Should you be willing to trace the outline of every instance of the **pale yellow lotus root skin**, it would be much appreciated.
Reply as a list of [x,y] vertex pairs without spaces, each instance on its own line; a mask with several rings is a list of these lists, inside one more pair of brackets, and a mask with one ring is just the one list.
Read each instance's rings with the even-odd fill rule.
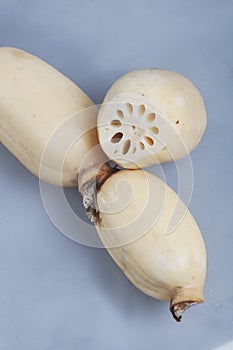
[[191,81],[182,75],[171,71],[159,69],[145,69],[131,72],[123,76],[114,83],[108,91],[98,114],[98,134],[101,147],[108,157],[120,165],[126,168],[135,168],[146,167],[158,163],[166,162],[178,159],[185,156],[197,146],[201,139],[206,127],[206,112],[203,100],[201,94]]
[[86,94],[75,84],[47,63],[27,52],[11,47],[0,47],[0,54],[0,140],[19,160],[28,170],[43,180],[59,186],[77,186],[77,176],[81,162],[88,152],[93,148],[93,156],[88,159],[90,169],[95,169],[107,159],[101,150],[97,150],[98,140],[96,127],[97,115],[97,108]]
[[[112,257],[132,283],[144,293],[154,298],[170,302],[171,311],[176,320],[180,321],[182,313],[190,306],[204,301],[203,291],[206,275],[206,251],[204,241],[197,224],[189,211],[173,190],[157,177],[145,171],[139,170],[122,170],[109,177],[102,186],[98,194],[98,206],[100,214],[100,220],[96,228],[103,243]],[[168,234],[167,227],[175,208],[179,203],[179,211],[180,219],[177,226]]]

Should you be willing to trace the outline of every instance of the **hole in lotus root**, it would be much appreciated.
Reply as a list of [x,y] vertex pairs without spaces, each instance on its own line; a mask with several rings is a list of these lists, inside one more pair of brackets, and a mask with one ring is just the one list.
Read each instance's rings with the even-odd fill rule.
[[127,102],[126,106],[128,113],[131,114],[133,113],[133,108],[132,104],[128,103]]
[[122,111],[121,110],[117,110],[116,112],[119,118],[123,119],[124,117],[124,115]]
[[121,126],[121,122],[118,120],[112,120],[111,123],[112,126],[116,127],[120,127]]
[[154,121],[156,116],[155,113],[149,113],[146,118],[148,122],[153,122]]
[[145,111],[145,107],[142,103],[142,105],[140,105],[138,109],[139,113],[141,116],[144,115]]
[[144,150],[145,146],[142,142],[139,142],[139,145],[140,149]]
[[147,144],[152,146],[154,144],[154,140],[150,137],[149,136],[145,136],[144,139]]
[[125,141],[122,152],[123,154],[127,154],[129,150],[131,143],[131,142],[129,139]]
[[115,144],[115,143],[119,143],[121,140],[123,136],[123,133],[121,132],[117,132],[119,133],[114,134],[111,139],[111,142]]
[[156,127],[151,127],[150,130],[153,134],[157,135],[159,133],[159,129]]

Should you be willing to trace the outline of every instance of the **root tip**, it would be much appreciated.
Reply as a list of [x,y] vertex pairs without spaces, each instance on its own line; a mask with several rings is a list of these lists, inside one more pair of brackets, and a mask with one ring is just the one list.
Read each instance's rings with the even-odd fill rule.
[[189,308],[194,305],[198,303],[197,301],[183,301],[172,305],[170,305],[170,310],[174,318],[177,322],[181,322],[183,313]]

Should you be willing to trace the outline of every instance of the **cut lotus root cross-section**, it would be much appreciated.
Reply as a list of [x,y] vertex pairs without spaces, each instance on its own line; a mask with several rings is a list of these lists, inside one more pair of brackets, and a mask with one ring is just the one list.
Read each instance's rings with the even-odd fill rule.
[[178,159],[188,154],[199,142],[205,129],[206,123],[206,116],[204,104],[201,96],[199,92],[196,88],[188,79],[177,73],[164,70],[154,69],[148,69],[127,74],[115,82],[106,95],[103,103],[99,111],[97,124],[99,141],[103,150],[108,157],[120,165],[126,168],[135,168],[146,167],[156,163],[160,163]]
[[[152,164],[156,162],[156,153],[160,152],[164,146],[159,138],[161,119],[161,117],[154,112],[148,109],[144,104],[122,103],[113,103],[106,106],[103,114],[101,114],[101,120],[98,125],[99,135],[101,141],[101,145],[108,157],[124,167],[131,168],[136,168],[144,166],[145,159]],[[112,119],[108,118],[112,114]]]

